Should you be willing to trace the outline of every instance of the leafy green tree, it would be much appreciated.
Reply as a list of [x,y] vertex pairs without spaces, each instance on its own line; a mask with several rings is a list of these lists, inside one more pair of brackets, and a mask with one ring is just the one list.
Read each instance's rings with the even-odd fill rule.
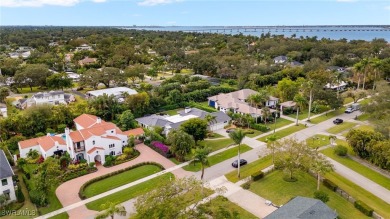
[[321,175],[325,175],[323,174],[333,171],[333,165],[322,155],[317,152],[312,156],[312,160],[309,168],[316,173],[317,173],[317,190],[318,192],[320,188],[321,176]]
[[110,217],[111,219],[115,219],[114,218],[115,215],[126,216],[127,212],[125,208],[122,206],[112,202],[106,202],[100,206],[101,210],[103,210],[103,212],[99,214],[94,218],[97,219],[104,219],[108,217]]
[[147,92],[141,92],[141,93],[130,95],[127,98],[126,96],[125,103],[126,107],[131,110],[134,114],[135,117],[137,118],[142,116],[151,110],[150,107],[150,101],[151,99]]
[[147,75],[151,77],[151,79],[152,79],[158,76],[158,72],[156,68],[150,68],[147,73]]
[[237,174],[239,179],[240,177],[240,147],[243,140],[245,138],[246,132],[245,133],[242,129],[238,129],[233,132],[231,132],[230,131],[229,136],[234,142],[234,143],[238,145],[238,174]]
[[80,85],[85,86],[90,86],[94,88],[94,89],[98,89],[97,88],[100,82],[99,78],[100,72],[96,69],[93,68],[89,69],[80,76]]
[[272,156],[272,162],[274,166],[275,163],[275,150],[277,149],[276,146],[275,141],[276,143],[277,137],[274,135],[272,135],[267,138],[267,148],[271,150]]
[[346,138],[349,144],[357,155],[364,159],[366,159],[370,157],[370,147],[378,141],[382,141],[383,140],[383,136],[379,133],[378,132],[363,130],[353,129],[348,132]]
[[362,90],[354,90],[350,89],[344,93],[343,96],[348,98],[352,98],[355,104],[356,102],[357,104],[358,100],[359,100],[366,97],[367,95],[366,91]]
[[205,140],[203,139],[206,138],[207,134],[207,128],[208,126],[206,121],[202,119],[198,118],[193,118],[186,121],[181,124],[180,129],[189,134],[190,135],[192,135],[196,143],[201,140]]
[[293,100],[294,96],[298,93],[300,85],[299,83],[288,78],[284,78],[278,82],[277,88],[276,92],[277,92],[282,101],[286,101]]
[[20,86],[25,86],[25,85],[29,86],[31,91],[33,86],[46,86],[46,78],[50,76],[52,74],[51,73],[46,65],[40,64],[27,64],[25,67],[18,71],[16,73],[14,77],[15,83],[19,85]]
[[127,67],[124,72],[126,77],[130,79],[134,85],[136,79],[139,78],[140,74],[143,74],[147,72],[146,67],[143,65],[139,64],[135,64],[134,66]]
[[199,162],[201,166],[201,180],[203,180],[205,167],[210,165],[209,164],[208,156],[211,150],[207,147],[199,147],[195,149],[193,157],[193,161],[190,162],[194,163],[194,164]]
[[61,74],[53,74],[46,78],[46,84],[48,88],[55,89],[61,89],[68,88],[72,87],[72,79],[68,78],[67,74],[63,73],[59,73]]
[[119,124],[122,130],[127,130],[132,129],[138,126],[134,118],[134,116],[131,111],[132,110],[126,110],[120,115],[119,120]]
[[271,115],[270,109],[267,107],[263,107],[261,113],[262,111],[262,119],[265,124],[267,124],[267,121],[268,119]]
[[192,148],[195,146],[195,142],[193,137],[182,130],[171,130],[168,135],[167,140],[170,145],[170,150],[175,156],[179,161],[184,161],[186,156],[190,153]]
[[6,97],[10,95],[10,92],[8,88],[6,87],[1,87],[0,90],[0,101],[1,103],[5,103]]
[[[211,114],[207,114],[204,119],[205,119],[205,120],[209,126],[210,126],[216,122],[216,116],[215,116]],[[214,131],[210,128],[211,133]]]
[[103,96],[99,96],[90,100],[89,99],[89,104],[92,109],[94,109],[95,115],[100,116],[103,120],[107,120],[112,121],[115,117],[116,114],[120,113],[121,109],[121,107],[118,101],[114,95],[107,96],[109,95],[106,94],[101,95]]

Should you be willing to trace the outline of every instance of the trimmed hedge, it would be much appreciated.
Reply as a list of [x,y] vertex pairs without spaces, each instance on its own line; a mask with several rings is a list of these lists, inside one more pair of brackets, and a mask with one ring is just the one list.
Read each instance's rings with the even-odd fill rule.
[[251,123],[250,126],[251,128],[262,132],[266,132],[270,130],[270,128],[265,125],[261,124]]
[[325,178],[323,180],[323,185],[330,189],[331,190],[335,192],[337,190],[338,186],[336,184],[329,180]]
[[346,147],[342,145],[337,145],[334,149],[334,153],[339,156],[346,156],[348,151],[347,147]]
[[112,172],[108,174],[97,177],[88,181],[81,186],[79,190],[79,197],[83,200],[87,198],[84,193],[85,188],[91,184],[93,183],[107,178],[124,172],[141,166],[146,165],[154,165],[161,168],[163,170],[165,169],[162,165],[154,162],[143,162],[132,166],[122,169]]
[[359,200],[355,201],[354,204],[355,208],[356,208],[364,214],[371,217],[373,214],[373,209],[363,202]]
[[265,175],[264,172],[260,171],[256,173],[251,175],[251,179],[254,181],[256,181],[262,179],[264,176]]

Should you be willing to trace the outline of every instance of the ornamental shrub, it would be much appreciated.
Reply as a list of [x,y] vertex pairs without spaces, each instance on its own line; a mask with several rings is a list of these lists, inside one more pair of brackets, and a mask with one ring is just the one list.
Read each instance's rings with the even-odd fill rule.
[[359,200],[355,201],[354,204],[355,208],[356,208],[364,214],[371,217],[373,213],[373,209],[363,202]]
[[329,201],[329,196],[326,192],[322,191],[315,191],[314,194],[314,198],[317,199],[318,199],[325,203]]
[[323,179],[323,185],[330,189],[331,190],[335,192],[337,189],[338,188],[336,184],[331,181],[327,179]]
[[169,150],[168,146],[167,146],[161,142],[157,141],[152,141],[150,145],[151,148],[162,155],[166,157],[168,157],[168,154]]
[[346,147],[342,145],[337,145],[334,149],[334,153],[339,156],[345,156],[347,155],[347,151],[348,151],[347,147]]
[[264,176],[264,172],[260,171],[259,172],[252,174],[251,177],[252,180],[255,181],[262,179]]

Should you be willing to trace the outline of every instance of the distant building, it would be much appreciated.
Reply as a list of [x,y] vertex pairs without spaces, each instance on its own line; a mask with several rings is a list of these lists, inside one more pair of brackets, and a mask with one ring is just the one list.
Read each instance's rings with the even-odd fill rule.
[[67,74],[68,78],[72,79],[72,81],[76,82],[80,80],[80,75],[74,72],[68,71],[64,72]]
[[92,58],[86,57],[85,58],[79,61],[79,65],[82,66],[96,63],[97,59],[96,58]]
[[346,82],[342,81],[338,83],[337,82],[335,83],[327,83],[324,87],[325,89],[329,89],[337,91],[344,91],[348,85]]
[[4,108],[0,108],[0,116],[1,114],[4,118],[8,117],[7,110],[7,109],[5,106]]
[[92,98],[104,95],[104,94],[109,95],[107,96],[113,95],[120,101],[118,102],[123,102],[124,100],[124,96],[125,94],[129,95],[133,95],[138,93],[137,91],[126,87],[116,87],[114,88],[103,89],[99,90],[89,91],[86,93],[87,97]]
[[273,59],[275,64],[282,64],[287,62],[288,61],[288,57],[286,56],[278,56]]
[[49,42],[49,47],[54,47],[59,45],[58,42],[51,42],[50,44]]
[[303,197],[297,196],[284,205],[267,216],[263,219],[334,219],[338,218],[338,214],[321,201],[317,199]]
[[75,101],[75,97],[71,94],[67,94],[62,91],[51,91],[49,92],[41,92],[34,94],[31,98],[25,99],[20,99],[13,102],[13,105],[21,109],[25,109],[36,105],[48,104],[52,105],[67,104],[70,102],[74,102]]
[[163,133],[167,134],[173,129],[177,129],[184,122],[190,119],[195,118],[199,118],[203,119],[209,114],[215,117],[215,121],[211,121],[209,124],[208,129],[213,131],[216,130],[221,129],[230,122],[231,118],[222,112],[218,112],[210,113],[204,111],[196,108],[190,108],[186,107],[185,110],[179,111],[177,115],[170,116],[164,115],[152,115],[135,119],[142,127],[147,128],[151,128],[156,126],[164,128]]
[[291,61],[293,62],[289,62],[289,66],[294,67],[302,67],[303,65],[303,64],[297,61]]
[[14,173],[9,163],[3,150],[0,149],[0,178],[1,182],[0,187],[0,194],[4,195],[8,203],[12,201],[15,201],[16,199],[14,184],[12,177],[13,177]]
[[87,44],[83,44],[78,47],[76,47],[76,51],[93,51],[93,48]]
[[330,66],[326,69],[329,71],[336,71],[342,73],[346,71],[346,68],[337,66]]

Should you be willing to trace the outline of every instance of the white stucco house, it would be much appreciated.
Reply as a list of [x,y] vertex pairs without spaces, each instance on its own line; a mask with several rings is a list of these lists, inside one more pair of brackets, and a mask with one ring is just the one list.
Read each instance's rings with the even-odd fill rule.
[[105,155],[111,155],[116,156],[122,154],[122,147],[126,146],[129,135],[133,135],[136,137],[144,134],[143,130],[140,128],[130,130],[123,132],[114,124],[110,122],[106,122],[93,115],[84,114],[74,119],[76,130],[73,131],[68,128],[65,129],[65,133],[55,136],[50,135],[42,137],[27,140],[19,142],[20,157],[25,158],[30,150],[37,150],[44,158],[58,154],[59,155],[67,151],[72,159],[75,161],[83,159],[87,160],[87,162],[94,162],[103,164],[105,161]]
[[73,94],[67,94],[62,91],[51,91],[49,92],[39,92],[35,94],[30,98],[26,99],[25,101],[21,102],[17,105],[16,106],[22,109],[28,108],[32,106],[46,104],[55,105],[64,104],[68,104],[69,102],[73,102],[76,100]]
[[0,188],[0,195],[4,195],[8,203],[16,200],[15,189],[12,177],[14,173],[9,163],[3,150],[0,149],[0,181],[1,179]]
[[136,90],[125,87],[117,87],[113,88],[110,88],[97,90],[89,91],[86,94],[88,98],[93,98],[97,97],[102,96],[105,94],[109,96],[112,95],[113,95],[117,98],[119,102],[124,102],[124,96],[127,95],[133,95],[138,93]]

